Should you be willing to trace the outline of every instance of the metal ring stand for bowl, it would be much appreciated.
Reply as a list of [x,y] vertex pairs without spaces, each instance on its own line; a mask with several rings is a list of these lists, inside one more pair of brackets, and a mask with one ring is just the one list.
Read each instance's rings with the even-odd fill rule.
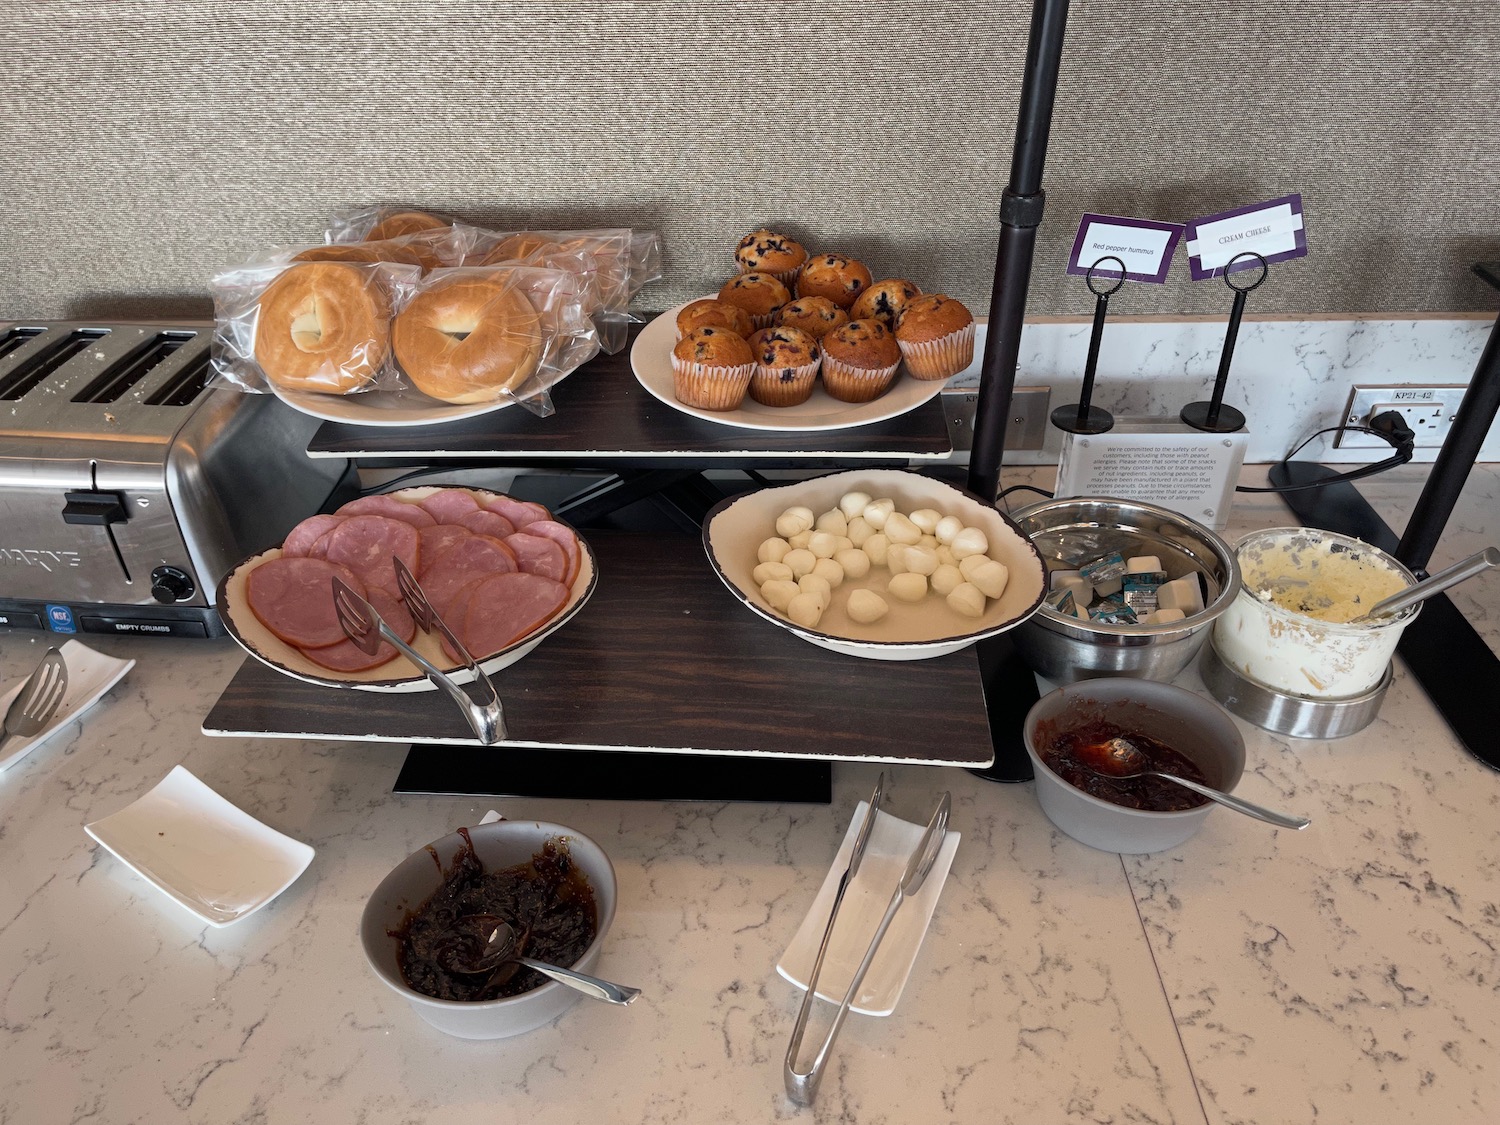
[[1359,695],[1343,697],[1313,698],[1294,695],[1257,683],[1232,667],[1218,654],[1211,637],[1203,649],[1199,670],[1205,685],[1214,699],[1232,713],[1260,728],[1293,737],[1315,739],[1336,739],[1356,733],[1375,720],[1393,677],[1392,666],[1388,664],[1377,686]]

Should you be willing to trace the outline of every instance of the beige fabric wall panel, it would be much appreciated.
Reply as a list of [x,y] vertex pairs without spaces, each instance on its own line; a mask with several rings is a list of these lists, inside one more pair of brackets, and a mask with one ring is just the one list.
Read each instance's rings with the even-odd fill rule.
[[[331,209],[365,201],[414,203],[493,225],[633,225],[662,231],[669,275],[640,302],[655,308],[716,288],[730,271],[733,242],[760,223],[785,227],[815,249],[841,249],[866,258],[878,276],[901,275],[987,308],[1001,191],[1007,178],[1030,7],[1021,0],[980,3],[411,3],[393,0],[342,3],[12,3],[0,28],[0,318],[203,313],[207,278],[219,267],[269,243],[319,241]],[[1304,193],[1310,257],[1279,266],[1251,302],[1252,314],[1490,309],[1497,301],[1468,271],[1473,260],[1500,258],[1499,5],[1492,0],[1371,4],[1308,0],[1292,12],[1203,0],[1082,0],[1073,5],[1045,182],[1048,198],[1029,310],[1034,315],[1086,312],[1086,293],[1062,266],[1084,209],[1178,221],[1295,191]],[[1115,302],[1121,313],[1219,313],[1228,307],[1222,284],[1190,282],[1181,255],[1167,286],[1133,286]]]

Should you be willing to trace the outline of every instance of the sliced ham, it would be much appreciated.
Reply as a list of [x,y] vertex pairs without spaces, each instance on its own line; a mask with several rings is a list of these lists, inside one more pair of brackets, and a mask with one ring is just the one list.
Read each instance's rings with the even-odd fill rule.
[[309,558],[288,558],[284,556],[262,562],[247,576],[246,595],[250,610],[262,624],[282,641],[303,649],[332,646],[347,638],[338,620],[332,593],[332,578],[338,577],[363,596],[366,587],[351,569],[328,561]]
[[415,575],[419,568],[420,539],[418,531],[409,523],[378,515],[354,515],[329,532],[326,554],[327,560],[347,567],[359,576],[367,588],[380,588],[392,593],[398,592],[392,556],[400,557]]
[[561,583],[530,572],[491,575],[474,584],[469,593],[468,607],[458,634],[476,660],[483,660],[529,635],[556,615],[568,601],[568,589]]
[[479,509],[466,515],[459,521],[461,526],[473,532],[486,535],[502,540],[517,531],[516,526],[508,519],[496,512],[485,509]]
[[504,543],[483,535],[471,535],[446,551],[422,577],[419,582],[433,609],[456,631],[457,627],[449,618],[450,607],[456,595],[470,584],[490,575],[515,571],[519,569],[515,553]]
[[457,524],[464,515],[480,509],[481,505],[473,494],[463,489],[450,488],[440,490],[429,495],[418,501],[418,505],[428,512],[440,524]]
[[288,533],[282,546],[282,556],[287,557],[307,557],[315,543],[324,535],[342,522],[345,517],[334,514],[318,514],[305,519],[298,524]]
[[563,582],[571,588],[581,569],[582,551],[578,537],[568,525],[552,520],[538,520],[525,526],[525,534],[549,538],[558,544],[563,550],[567,558],[568,570]]
[[337,510],[337,514],[345,516],[364,515],[378,515],[408,523],[418,529],[435,525],[438,521],[428,512],[417,504],[407,503],[388,495],[372,495],[359,498],[344,505]]
[[416,574],[420,581],[447,549],[472,536],[470,531],[456,524],[437,524],[419,531],[421,571]]
[[[347,672],[363,671],[387,663],[398,655],[397,650],[388,643],[382,643],[373,655],[365,653],[354,641],[347,639],[327,647],[300,649],[304,656],[323,667],[334,671]],[[409,643],[416,634],[415,622],[402,600],[380,589],[370,591],[368,600],[390,628]]]
[[560,583],[565,583],[568,572],[568,560],[562,548],[551,539],[544,536],[530,534],[523,531],[507,537],[504,542],[515,554],[521,571],[536,574]]
[[[473,591],[478,584],[478,579],[463,588],[450,600],[447,614],[442,616],[446,624],[451,617],[452,623],[449,627],[456,633],[466,617]],[[447,637],[440,634],[442,650],[456,664],[462,663],[461,659],[448,641]]]
[[551,514],[542,504],[520,501],[506,495],[496,495],[487,501],[484,506],[489,510],[502,515],[519,529],[523,529],[527,524],[541,520],[551,520]]

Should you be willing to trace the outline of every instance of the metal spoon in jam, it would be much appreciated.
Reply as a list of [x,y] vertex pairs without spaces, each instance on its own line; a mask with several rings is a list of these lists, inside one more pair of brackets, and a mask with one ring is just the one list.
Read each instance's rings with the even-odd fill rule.
[[641,994],[639,989],[613,983],[575,970],[554,965],[521,955],[517,952],[518,936],[514,928],[506,922],[500,922],[489,936],[484,948],[477,957],[466,958],[457,950],[445,951],[443,967],[450,971],[465,974],[481,974],[490,972],[503,964],[513,962],[527,967],[594,998],[621,1005],[628,1005]]
[[1146,754],[1127,738],[1116,736],[1092,748],[1090,753],[1077,755],[1076,759],[1079,765],[1098,776],[1120,780],[1146,776],[1156,776],[1178,784],[1234,810],[1280,827],[1298,830],[1306,828],[1310,823],[1309,819],[1276,812],[1207,786],[1151,767]]

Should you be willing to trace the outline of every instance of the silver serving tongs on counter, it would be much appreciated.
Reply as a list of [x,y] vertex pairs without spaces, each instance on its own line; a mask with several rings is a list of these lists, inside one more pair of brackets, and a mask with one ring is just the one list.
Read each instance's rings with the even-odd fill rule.
[[840,880],[828,922],[807,985],[784,1062],[784,1079],[788,1096],[799,1105],[810,1105],[814,1099],[834,1042],[883,939],[901,904],[919,891],[936,860],[946,837],[952,796],[945,792],[916,848],[911,855],[897,888],[836,1013],[829,1031],[807,1070],[799,1071],[796,1066],[811,1009],[816,997],[818,980],[844,895],[856,875],[870,836],[883,793],[884,777],[882,772],[852,849],[849,864]]
[[433,664],[391,629],[369,602],[335,576],[332,581],[335,605],[339,620],[346,633],[361,650],[374,655],[383,639],[391,644],[421,668],[431,682],[449,695],[458,705],[481,743],[491,745],[507,737],[502,705],[493,684],[468,651],[434,610],[407,566],[398,557],[394,562],[399,592],[418,627],[427,633],[438,632],[444,637],[473,677],[467,685],[461,685],[450,675]]

